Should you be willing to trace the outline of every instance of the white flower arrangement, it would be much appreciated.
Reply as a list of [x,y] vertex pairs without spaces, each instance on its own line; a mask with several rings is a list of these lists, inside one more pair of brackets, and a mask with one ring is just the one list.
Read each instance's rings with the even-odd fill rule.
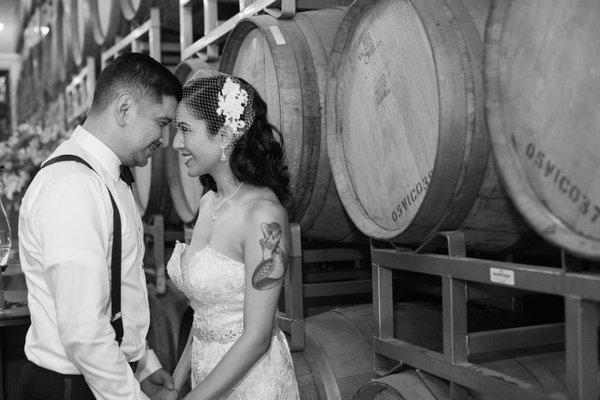
[[17,200],[24,192],[27,186],[41,165],[54,150],[68,135],[56,125],[44,128],[28,124],[21,124],[8,140],[0,142],[0,165],[2,169],[0,187],[2,194],[6,196],[8,200]]
[[246,128],[246,123],[240,120],[248,101],[248,93],[237,83],[228,77],[225,82],[218,98],[218,107],[216,111],[217,115],[221,115],[225,117],[225,121],[224,126],[230,127],[236,135],[240,129]]

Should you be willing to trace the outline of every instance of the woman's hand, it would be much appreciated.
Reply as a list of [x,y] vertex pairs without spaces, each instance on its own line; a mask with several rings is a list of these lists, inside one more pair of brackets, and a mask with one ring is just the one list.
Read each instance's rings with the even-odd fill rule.
[[173,378],[168,372],[161,368],[156,371],[150,375],[140,383],[141,388],[143,392],[147,395],[153,394],[163,388],[169,389],[170,390],[174,389],[174,385]]

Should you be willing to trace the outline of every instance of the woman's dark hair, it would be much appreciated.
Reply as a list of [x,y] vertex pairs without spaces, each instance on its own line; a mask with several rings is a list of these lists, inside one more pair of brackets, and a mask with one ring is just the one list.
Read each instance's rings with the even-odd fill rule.
[[[253,185],[267,187],[273,190],[282,204],[290,197],[289,184],[290,179],[285,159],[283,136],[267,119],[267,105],[253,87],[242,78],[233,77],[241,87],[249,93],[254,111],[254,118],[250,128],[235,142],[228,161],[236,178],[242,182],[247,182]],[[210,134],[216,135],[225,122],[225,117],[217,114],[218,102],[218,96],[228,76],[220,74],[201,78],[193,78],[184,86],[182,103],[186,106],[195,118],[204,120]],[[216,189],[216,185],[211,175],[203,175],[201,179],[202,184],[210,189]],[[247,114],[241,116],[242,122]]]

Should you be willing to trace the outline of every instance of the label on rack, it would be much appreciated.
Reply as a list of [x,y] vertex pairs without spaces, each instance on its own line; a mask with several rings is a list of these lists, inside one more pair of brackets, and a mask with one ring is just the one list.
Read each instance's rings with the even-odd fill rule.
[[286,44],[286,42],[278,26],[269,26],[269,30],[270,30],[277,45],[282,45]]
[[515,286],[514,272],[513,270],[496,268],[490,268],[490,282],[497,283],[501,284]]

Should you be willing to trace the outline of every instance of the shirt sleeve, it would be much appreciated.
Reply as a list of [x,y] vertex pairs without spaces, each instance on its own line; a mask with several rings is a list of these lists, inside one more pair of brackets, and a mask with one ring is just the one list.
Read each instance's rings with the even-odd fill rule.
[[140,383],[150,375],[162,367],[154,351],[146,347],[145,355],[138,361],[138,365],[135,374],[135,376]]
[[39,215],[38,226],[41,237],[43,264],[48,285],[54,297],[58,330],[67,355],[84,376],[96,398],[109,400],[126,399],[149,399],[142,392],[126,359],[115,340],[115,334],[110,324],[110,295],[108,254],[110,250],[109,239],[112,234],[112,209],[106,186],[91,176],[82,175],[63,178],[45,199]]

